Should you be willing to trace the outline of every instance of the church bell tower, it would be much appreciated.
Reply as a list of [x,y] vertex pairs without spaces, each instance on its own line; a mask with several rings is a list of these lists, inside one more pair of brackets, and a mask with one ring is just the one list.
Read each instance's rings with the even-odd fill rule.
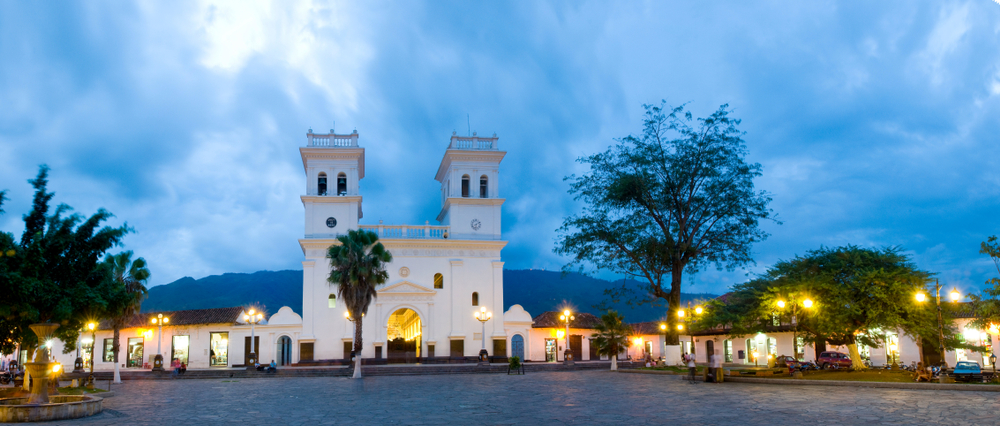
[[504,201],[499,195],[499,165],[507,152],[498,150],[498,138],[495,133],[492,137],[478,137],[475,132],[469,137],[457,136],[453,131],[448,148],[440,165],[435,179],[441,183],[442,208],[437,219],[441,224],[450,226],[450,238],[472,240],[501,240],[501,207]]
[[301,198],[305,211],[305,238],[333,238],[350,230],[358,228],[358,222],[362,215],[362,198],[359,192],[359,181],[365,176],[365,149],[358,146],[359,135],[356,130],[351,134],[339,135],[331,130],[329,134],[315,134],[311,128],[307,134],[307,146],[299,148],[307,180],[306,191]]

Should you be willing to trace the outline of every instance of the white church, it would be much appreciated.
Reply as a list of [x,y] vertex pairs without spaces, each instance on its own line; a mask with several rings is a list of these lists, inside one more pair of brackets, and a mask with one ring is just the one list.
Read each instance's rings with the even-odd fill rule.
[[[298,339],[300,361],[350,358],[354,331],[345,307],[336,301],[336,289],[326,281],[331,268],[326,253],[338,236],[354,228],[374,231],[394,258],[387,268],[390,277],[378,294],[363,322],[363,359],[457,359],[476,356],[484,345],[491,356],[507,357],[509,347],[521,353],[529,324],[516,334],[506,328],[503,315],[503,265],[501,251],[507,243],[501,236],[501,208],[504,201],[499,192],[499,166],[507,152],[499,150],[497,137],[462,136],[452,135],[435,177],[441,188],[441,209],[435,220],[441,225],[431,225],[429,221],[416,225],[359,225],[363,212],[360,180],[365,177],[365,148],[359,146],[359,134],[307,134],[307,146],[299,148],[307,181],[305,194],[301,198],[305,211],[304,237],[298,241],[304,254],[302,331]],[[473,315],[484,308],[495,315],[483,326]],[[511,345],[510,337],[519,336]]]

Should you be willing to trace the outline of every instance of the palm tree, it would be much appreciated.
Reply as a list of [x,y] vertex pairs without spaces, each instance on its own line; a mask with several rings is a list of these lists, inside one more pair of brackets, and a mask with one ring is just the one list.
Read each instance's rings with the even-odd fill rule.
[[627,348],[629,345],[628,335],[633,331],[624,321],[624,317],[614,310],[610,310],[601,316],[601,322],[595,326],[596,333],[591,336],[591,345],[597,346],[597,353],[600,355],[608,355],[611,360],[611,371],[617,371],[617,357],[623,348]]
[[376,287],[386,282],[388,275],[385,266],[392,261],[392,256],[379,241],[376,233],[363,230],[349,230],[347,235],[342,235],[337,238],[339,244],[333,245],[329,248],[327,257],[330,261],[331,270],[328,280],[329,284],[337,287],[337,297],[342,300],[348,311],[349,317],[355,324],[354,351],[355,355],[354,378],[361,378],[362,324],[363,317],[372,301],[377,297]]
[[150,278],[150,271],[146,266],[146,262],[142,257],[132,260],[133,251],[125,251],[116,255],[108,255],[104,260],[103,265],[107,270],[114,286],[116,295],[110,310],[111,314],[110,320],[114,332],[113,341],[114,383],[121,383],[119,364],[120,330],[126,327],[140,309],[142,301],[148,293],[144,283]]

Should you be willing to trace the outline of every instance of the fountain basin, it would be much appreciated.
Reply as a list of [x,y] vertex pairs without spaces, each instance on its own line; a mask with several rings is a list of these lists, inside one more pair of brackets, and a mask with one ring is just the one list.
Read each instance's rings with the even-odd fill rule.
[[90,395],[53,395],[49,397],[49,403],[36,405],[28,403],[29,397],[0,398],[0,422],[34,422],[72,419],[90,416],[100,413],[103,409],[102,403],[103,398]]

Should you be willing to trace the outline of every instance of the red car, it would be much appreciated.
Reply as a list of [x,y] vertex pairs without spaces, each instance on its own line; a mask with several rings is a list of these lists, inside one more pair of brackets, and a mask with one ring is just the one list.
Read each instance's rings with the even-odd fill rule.
[[852,364],[851,358],[846,354],[831,351],[829,352],[822,352],[819,358],[816,360],[816,364],[820,366],[821,369],[836,368],[850,368]]

